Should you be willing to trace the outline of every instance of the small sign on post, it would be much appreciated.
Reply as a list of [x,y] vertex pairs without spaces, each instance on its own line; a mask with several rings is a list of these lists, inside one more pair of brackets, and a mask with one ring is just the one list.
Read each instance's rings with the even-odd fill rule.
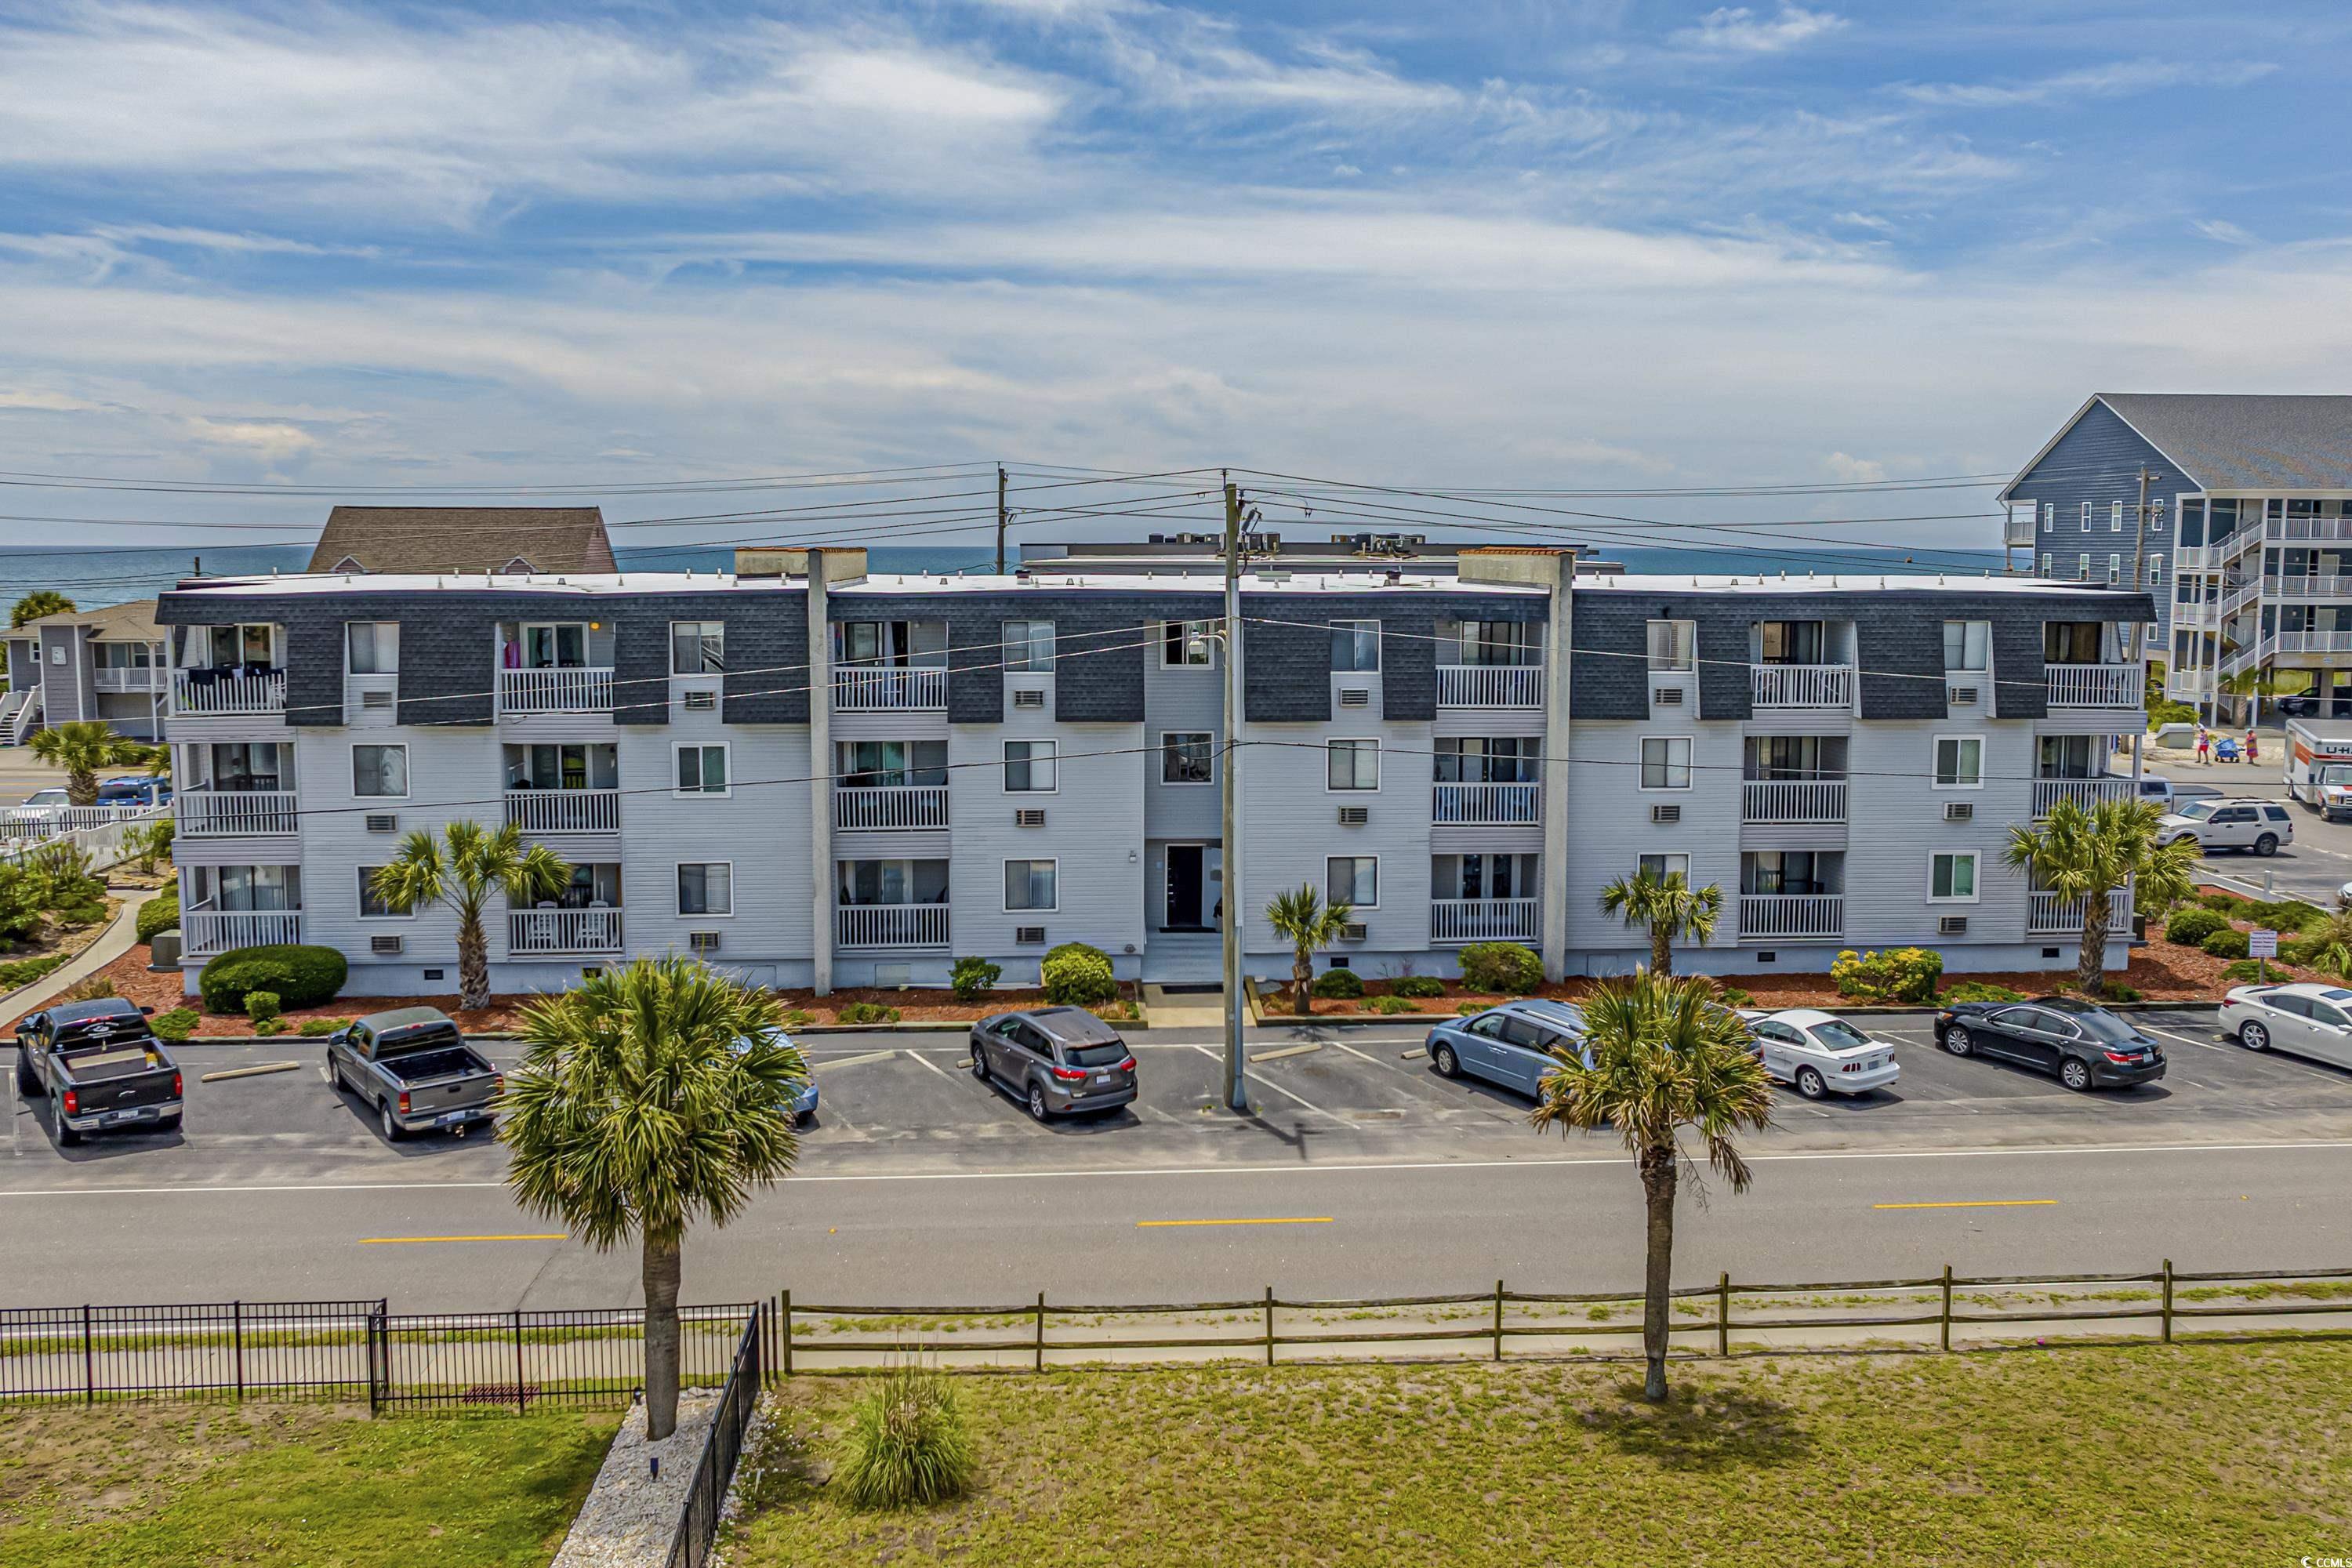
[[2258,961],[2258,983],[2266,982],[2266,960],[2277,955],[2277,933],[2275,930],[2257,929],[2248,933],[2248,953]]

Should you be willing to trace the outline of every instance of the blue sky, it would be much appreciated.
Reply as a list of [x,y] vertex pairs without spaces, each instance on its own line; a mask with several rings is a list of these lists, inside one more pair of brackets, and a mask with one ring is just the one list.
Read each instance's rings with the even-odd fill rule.
[[[0,468],[330,486],[465,481],[597,483],[999,458],[1139,468],[1223,462],[1378,481],[1635,489],[2009,470],[2093,389],[2352,391],[2352,204],[2340,126],[2352,14],[2333,4],[1865,5],[1550,4],[1177,5],[1123,0],[945,0],[921,5],[443,8],[0,3]],[[324,501],[16,492],[10,514],[315,521]],[[0,521],[0,542],[57,541],[55,524]],[[1990,542],[1990,521],[1911,533]]]

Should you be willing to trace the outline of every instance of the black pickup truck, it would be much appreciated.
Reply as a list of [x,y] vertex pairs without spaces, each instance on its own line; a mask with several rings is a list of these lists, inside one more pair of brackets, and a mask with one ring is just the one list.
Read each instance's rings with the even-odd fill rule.
[[113,1130],[174,1131],[181,1125],[183,1111],[182,1073],[172,1057],[147,1023],[147,1011],[118,997],[62,1004],[25,1016],[16,1029],[18,1093],[28,1096],[54,1096],[58,1142],[68,1146],[79,1143],[85,1132]]
[[490,1063],[467,1043],[455,1022],[434,1007],[417,1006],[369,1015],[329,1037],[327,1067],[331,1084],[374,1107],[385,1139],[394,1142],[414,1131],[446,1127],[462,1133],[473,1122],[491,1120],[503,1080]]

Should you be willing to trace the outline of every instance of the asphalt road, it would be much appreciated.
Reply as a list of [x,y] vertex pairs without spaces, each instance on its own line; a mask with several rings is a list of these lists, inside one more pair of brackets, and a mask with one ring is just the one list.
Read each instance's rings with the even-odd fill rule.
[[[2217,850],[2205,857],[2206,876],[2235,891],[2263,897],[2301,897],[2332,909],[2340,888],[2352,881],[2352,823],[2334,823],[2291,801],[2295,841],[2267,859],[2242,851]],[[2147,773],[2176,781],[2213,786],[2231,796],[2287,801],[2280,760],[2281,736],[2266,731],[2262,737],[2263,759],[2255,764],[2162,763],[2147,767]]]
[[[795,1174],[724,1231],[699,1231],[688,1247],[688,1298],[709,1302],[772,1294],[882,1304],[1032,1300],[1149,1301],[1250,1294],[1269,1285],[1294,1298],[1480,1289],[1601,1289],[1639,1282],[1639,1184],[1612,1140],[1537,1135],[1517,1096],[1436,1078],[1411,1050],[1417,1030],[1265,1030],[1255,1052],[1294,1051],[1254,1066],[1255,1115],[1238,1118],[1215,1106],[1216,1053],[1207,1036],[1139,1036],[1142,1099],[1129,1112],[1040,1128],[1007,1097],[963,1073],[955,1036],[827,1037],[812,1053],[825,1101]],[[1934,1052],[1922,1017],[1869,1023],[1901,1044],[1905,1076],[1894,1093],[1817,1106],[1783,1092],[1776,1127],[1747,1142],[1757,1169],[1749,1193],[1684,1194],[1678,1274],[1821,1281],[1932,1272],[2145,1269],[2168,1255],[2183,1268],[2315,1268],[2351,1259],[2352,1074],[2221,1042],[2207,1014],[2147,1015],[2172,1054],[2168,1079],[2139,1089],[2080,1097],[2018,1068]],[[0,1303],[389,1297],[407,1310],[596,1305],[634,1300],[634,1257],[597,1255],[512,1205],[501,1183],[504,1152],[489,1140],[434,1137],[389,1145],[320,1079],[316,1041],[183,1047],[190,1106],[182,1135],[112,1138],[59,1151],[39,1105],[20,1109],[0,1153]],[[299,1060],[298,1071],[205,1084],[198,1074],[271,1059]]]

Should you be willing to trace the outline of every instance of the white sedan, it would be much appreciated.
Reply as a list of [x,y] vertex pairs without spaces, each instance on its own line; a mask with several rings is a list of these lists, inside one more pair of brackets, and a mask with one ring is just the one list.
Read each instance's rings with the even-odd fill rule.
[[1805,1098],[1818,1100],[1830,1093],[1858,1094],[1894,1085],[1900,1072],[1892,1043],[1873,1039],[1843,1018],[1818,1009],[1798,1008],[1751,1018],[1748,1026],[1760,1048],[1760,1059],[1769,1076],[1791,1085]]

